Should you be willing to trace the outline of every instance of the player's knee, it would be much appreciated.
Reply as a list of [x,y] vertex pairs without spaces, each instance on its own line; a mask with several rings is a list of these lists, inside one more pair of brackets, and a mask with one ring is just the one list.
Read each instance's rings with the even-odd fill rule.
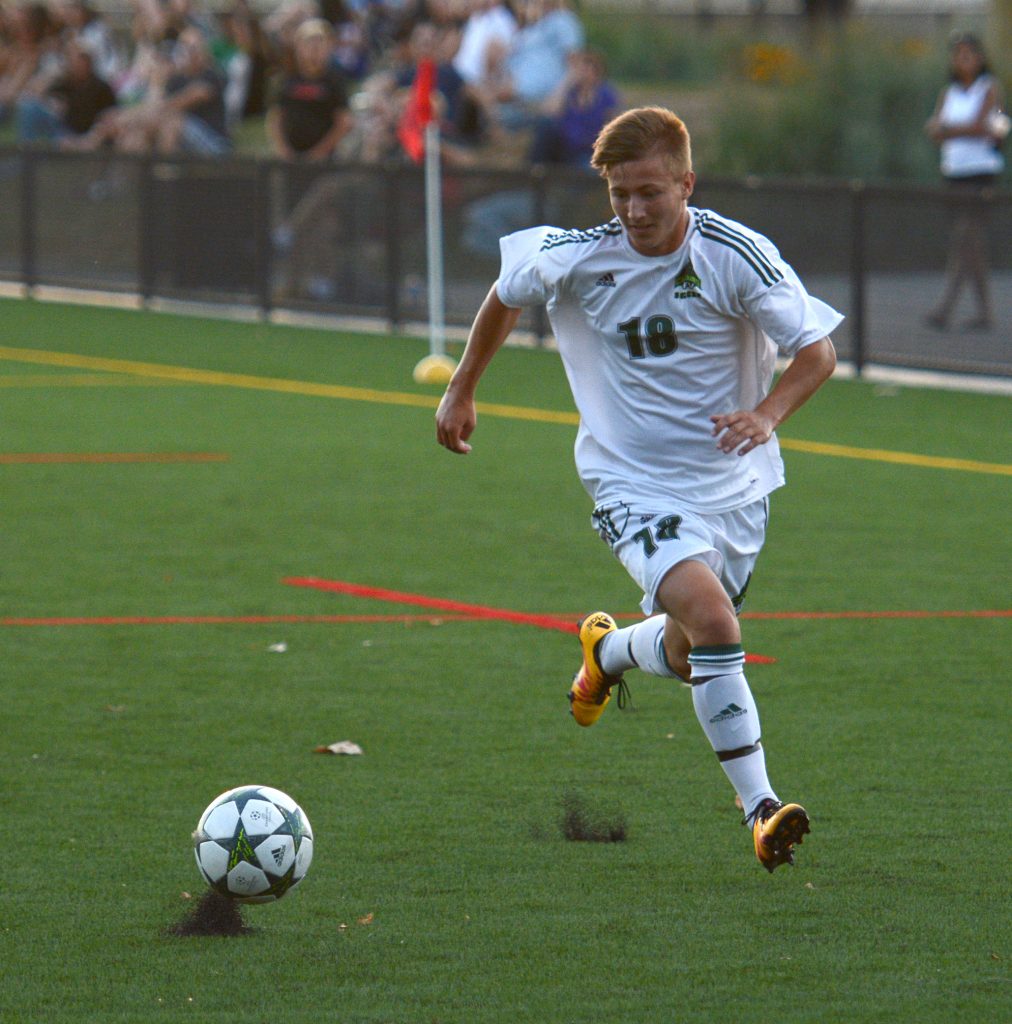
[[741,633],[737,618],[732,606],[714,605],[699,610],[691,629],[691,638],[694,646],[734,644],[740,643]]

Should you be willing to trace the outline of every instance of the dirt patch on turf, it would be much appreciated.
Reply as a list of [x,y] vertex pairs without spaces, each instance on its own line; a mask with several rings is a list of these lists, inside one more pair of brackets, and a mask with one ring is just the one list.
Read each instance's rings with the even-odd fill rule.
[[591,808],[583,797],[574,793],[568,793],[563,796],[560,826],[564,838],[569,841],[596,842],[609,843],[622,842],[627,839],[628,831],[625,817],[621,812],[611,811],[607,812]]
[[187,912],[175,925],[170,926],[167,930],[169,935],[182,937],[197,936],[237,936],[249,934],[254,931],[245,924],[239,904],[218,894],[212,890],[208,890]]

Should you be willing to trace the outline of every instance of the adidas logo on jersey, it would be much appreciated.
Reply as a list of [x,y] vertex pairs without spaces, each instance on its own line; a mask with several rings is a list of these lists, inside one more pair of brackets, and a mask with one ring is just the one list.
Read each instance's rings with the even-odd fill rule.
[[701,297],[701,280],[695,271],[690,259],[674,281],[674,298],[680,299]]
[[606,272],[598,278],[595,283],[597,286],[612,287],[612,288],[616,287],[616,282],[612,272]]

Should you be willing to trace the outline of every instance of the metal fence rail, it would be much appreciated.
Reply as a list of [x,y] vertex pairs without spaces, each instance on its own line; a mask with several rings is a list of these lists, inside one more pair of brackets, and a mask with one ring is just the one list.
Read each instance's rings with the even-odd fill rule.
[[[423,176],[414,167],[357,165],[316,167],[253,159],[207,160],[56,152],[42,149],[0,149],[0,279],[33,288],[51,285],[174,299],[379,318],[393,331],[426,318]],[[949,188],[831,182],[709,179],[703,174],[692,202],[743,222],[771,237],[811,290],[848,315],[834,339],[842,356],[860,368],[867,363],[1012,376],[1012,191],[955,195]],[[593,174],[536,168],[528,173],[478,169],[448,173],[443,186],[447,322],[466,326],[498,271],[498,237],[534,223],[586,228],[610,218],[605,189]],[[973,218],[988,244],[994,323],[990,329],[963,329],[974,312],[969,281],[951,324],[942,331],[924,321],[942,292],[952,227]],[[543,313],[526,313],[522,324],[542,338],[548,328]]]

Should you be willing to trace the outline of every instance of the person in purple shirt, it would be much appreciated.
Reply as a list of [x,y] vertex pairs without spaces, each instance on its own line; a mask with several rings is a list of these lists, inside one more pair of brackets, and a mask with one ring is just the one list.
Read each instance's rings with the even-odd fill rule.
[[566,78],[545,106],[545,116],[536,123],[530,157],[532,163],[562,164],[589,168],[594,143],[600,131],[619,111],[620,101],[618,93],[606,79],[607,71],[604,55],[595,49],[584,49],[571,54]]

